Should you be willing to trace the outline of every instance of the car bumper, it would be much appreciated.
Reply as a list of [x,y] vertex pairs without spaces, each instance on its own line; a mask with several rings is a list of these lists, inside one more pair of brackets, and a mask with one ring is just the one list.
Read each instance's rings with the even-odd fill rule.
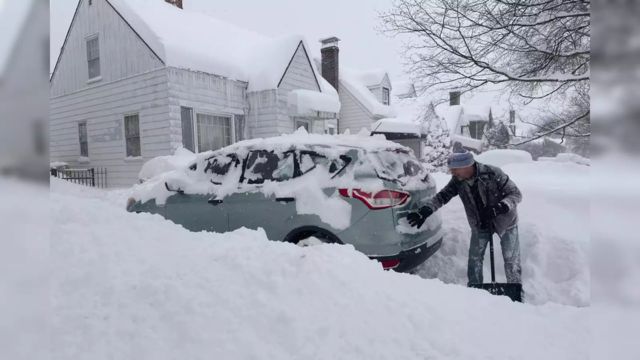
[[394,271],[401,272],[410,272],[419,266],[436,252],[440,247],[442,243],[442,237],[436,241],[430,244],[426,243],[390,256],[373,256],[369,258],[380,261],[390,261],[397,260],[399,261],[398,265],[392,268]]

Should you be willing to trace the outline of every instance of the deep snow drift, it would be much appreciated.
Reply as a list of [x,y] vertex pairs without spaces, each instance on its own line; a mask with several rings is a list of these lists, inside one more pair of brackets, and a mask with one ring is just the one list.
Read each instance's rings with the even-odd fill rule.
[[[518,208],[523,286],[527,302],[537,304],[553,302],[577,306],[588,306],[591,294],[589,264],[590,228],[586,222],[589,217],[589,200],[591,195],[590,178],[590,167],[570,162],[533,162],[529,154],[516,151],[494,150],[478,156],[479,160],[499,165],[518,186],[523,194],[523,199]],[[446,283],[467,284],[466,274],[470,231],[461,201],[457,196],[440,210],[446,235],[441,249],[416,272],[427,278],[438,278]],[[498,237],[494,236],[497,281],[505,281],[503,262]],[[436,174],[435,179],[439,189],[451,179],[448,174]],[[489,250],[485,255],[484,279],[490,279],[489,266]]]
[[588,355],[587,309],[551,304],[536,306],[509,302],[508,298],[492,296],[482,291],[382,270],[381,266],[348,246],[324,245],[303,248],[290,244],[267,241],[263,232],[243,229],[228,234],[192,233],[156,215],[125,213],[124,207],[127,191],[104,191],[87,189],[52,178],[51,209],[52,227],[52,358],[79,359],[236,359],[241,358],[286,359],[332,358],[341,359],[585,359]]

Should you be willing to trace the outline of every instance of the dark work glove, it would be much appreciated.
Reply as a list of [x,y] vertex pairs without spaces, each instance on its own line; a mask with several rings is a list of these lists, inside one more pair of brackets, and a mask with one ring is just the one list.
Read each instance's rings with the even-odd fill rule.
[[433,214],[433,212],[429,207],[425,206],[423,206],[416,212],[409,213],[407,216],[407,220],[410,225],[418,228],[422,226],[422,225],[429,216]]
[[509,207],[505,203],[501,201],[495,205],[488,207],[486,207],[483,215],[484,219],[489,220],[493,219],[499,215],[507,213],[509,211]]

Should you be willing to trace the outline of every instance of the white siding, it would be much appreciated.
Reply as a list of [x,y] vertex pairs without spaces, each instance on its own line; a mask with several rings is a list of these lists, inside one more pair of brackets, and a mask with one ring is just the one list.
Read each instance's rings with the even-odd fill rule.
[[339,132],[342,133],[346,130],[349,129],[352,134],[359,132],[363,127],[369,130],[373,120],[366,110],[344,86],[340,86],[339,97],[341,105],[340,115],[338,123]]
[[[194,124],[196,113],[207,113],[219,115],[241,115],[246,114],[247,108],[246,93],[247,83],[242,82],[204,73],[174,68],[168,68],[169,92],[170,139],[172,149],[182,144],[182,131],[180,106],[191,107],[194,112]],[[197,133],[193,133],[197,138]]]
[[[73,92],[83,88],[92,87],[162,67],[162,63],[111,6],[106,0],[93,0],[93,4],[89,5],[87,0],[82,0],[79,5],[56,69],[51,80],[51,96],[57,96]],[[86,48],[86,38],[97,33],[99,38],[101,80],[93,83],[88,83],[88,74]]]
[[247,94],[249,109],[247,119],[248,133],[249,137],[254,138],[277,136],[281,134],[278,128],[278,118],[279,114],[277,97],[278,98],[277,89],[267,90],[257,92],[252,92]]
[[[319,86],[316,80],[304,46],[300,43],[292,55],[292,59],[286,71],[283,76],[278,89],[247,93],[249,108],[247,119],[247,123],[250,137],[265,137],[276,136],[285,133],[291,133],[294,129],[294,119],[289,115],[288,108],[288,95],[291,90],[298,89],[305,89],[309,90],[320,91]],[[312,126],[315,131],[321,132],[319,125]]]
[[[106,167],[108,171],[108,183],[110,187],[129,186],[136,182],[139,170],[144,161],[154,157],[171,153],[169,130],[168,78],[166,69],[159,69],[125,79],[95,86],[91,88],[52,98],[50,105],[50,157],[52,161],[65,161],[73,166],[92,167]],[[139,113],[141,137],[141,159],[126,159],[124,133],[124,115],[133,113]],[[89,163],[78,163],[80,153],[77,123],[81,121],[87,121],[89,157]]]
[[[288,106],[288,95],[291,90],[298,89],[303,89],[316,91],[320,91],[320,89],[312,68],[305,48],[301,42],[298,46],[277,90],[278,118],[277,129],[278,133],[290,133],[294,131],[294,119],[289,115]],[[318,125],[312,123],[312,130],[317,132],[319,127]]]

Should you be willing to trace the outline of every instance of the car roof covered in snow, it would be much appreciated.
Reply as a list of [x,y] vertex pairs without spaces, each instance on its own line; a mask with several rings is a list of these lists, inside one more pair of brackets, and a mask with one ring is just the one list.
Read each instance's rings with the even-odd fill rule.
[[107,0],[129,23],[155,53],[164,61],[165,65],[209,73],[248,82],[248,91],[257,91],[276,88],[289,63],[300,43],[305,43],[302,35],[295,35],[272,38],[238,27],[205,14],[178,8],[161,0]]
[[406,151],[410,151],[410,149],[395,142],[389,141],[382,135],[376,135],[370,136],[370,132],[362,132],[354,135],[346,134],[335,135],[315,134],[309,134],[302,128],[291,134],[285,134],[275,137],[251,139],[238,142],[221,149],[215,151],[204,153],[200,156],[210,156],[215,152],[231,152],[238,151],[242,149],[263,149],[267,150],[276,149],[308,148],[317,147],[362,149],[366,151],[397,150]]

